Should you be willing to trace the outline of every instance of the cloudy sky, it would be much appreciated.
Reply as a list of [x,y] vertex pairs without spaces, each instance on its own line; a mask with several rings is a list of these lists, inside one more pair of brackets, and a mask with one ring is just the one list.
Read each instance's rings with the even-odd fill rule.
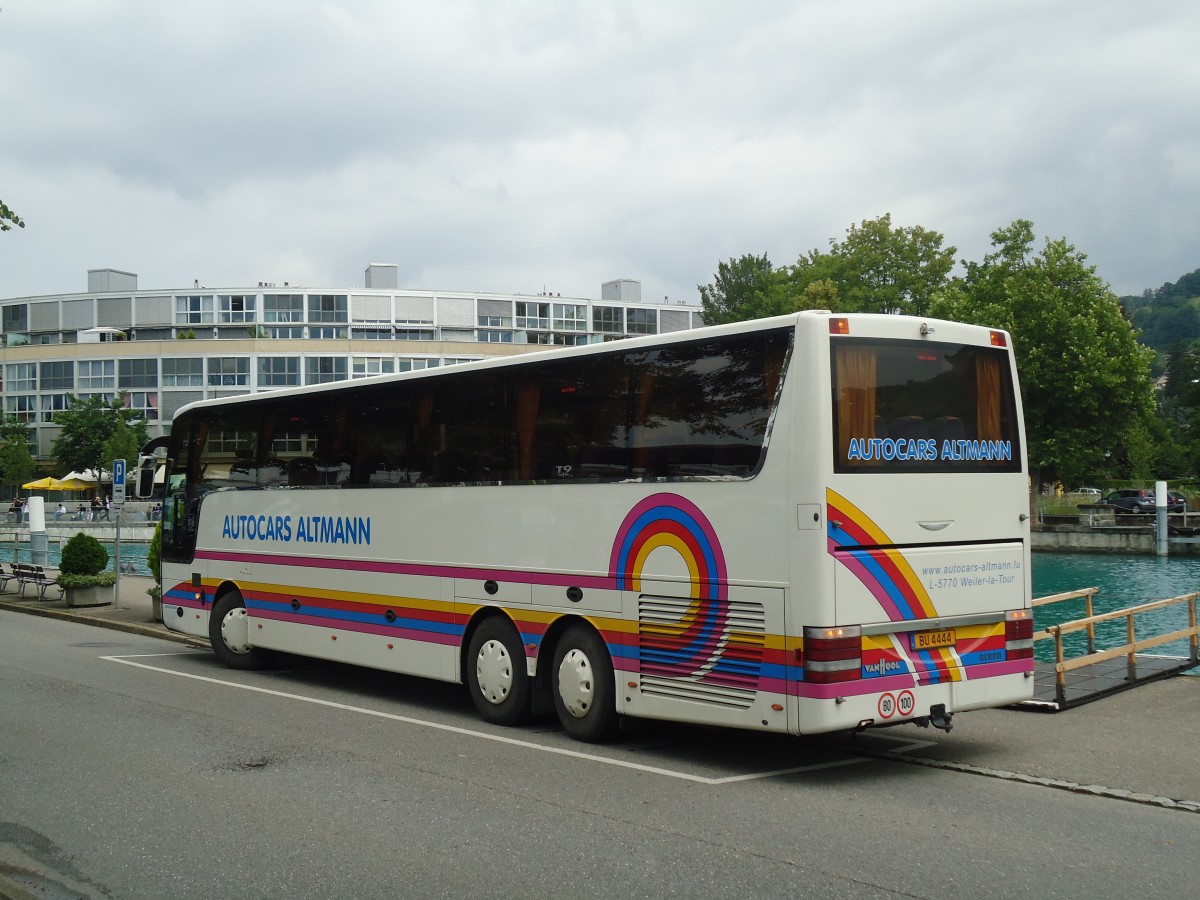
[[86,290],[87,269],[107,267],[138,273],[140,288],[248,286],[263,281],[333,287],[360,285],[370,262],[397,263],[402,288],[599,296],[601,282],[622,276],[641,280],[644,299],[693,300],[723,259],[765,251],[778,266],[844,235],[850,224],[891,212],[894,224],[934,228],[968,260],[983,257],[992,231],[1018,218],[1032,219],[1039,239],[1064,237],[1085,253],[1118,294],[1139,293],[1200,267],[1200,5],[1179,0],[1048,2],[1041,0],[829,0],[493,0],[0,0],[0,196],[28,227],[0,234],[0,298]]

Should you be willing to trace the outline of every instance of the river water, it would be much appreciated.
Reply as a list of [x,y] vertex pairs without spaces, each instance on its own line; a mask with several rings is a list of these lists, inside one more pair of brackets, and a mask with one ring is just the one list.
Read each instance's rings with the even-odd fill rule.
[[[1037,552],[1032,555],[1033,594],[1035,598],[1090,587],[1101,588],[1094,602],[1094,613],[1099,614],[1143,603],[1200,591],[1200,556],[1179,556],[1123,555]],[[1188,624],[1187,605],[1179,605],[1135,616],[1136,637],[1140,639],[1185,628]],[[1086,615],[1084,601],[1079,599],[1039,608],[1035,613],[1035,627],[1039,629]],[[1126,644],[1126,619],[1096,625],[1097,650]],[[1083,631],[1065,638],[1065,654],[1069,657],[1086,653],[1086,641]],[[1185,640],[1145,651],[1154,654],[1187,657],[1189,648]],[[1046,639],[1035,646],[1035,656],[1040,661],[1054,661],[1054,642]],[[1200,669],[1193,669],[1191,674],[1200,674]]]

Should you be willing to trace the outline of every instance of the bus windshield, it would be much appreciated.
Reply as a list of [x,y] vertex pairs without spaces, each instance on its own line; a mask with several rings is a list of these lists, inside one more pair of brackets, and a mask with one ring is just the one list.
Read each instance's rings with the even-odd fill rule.
[[1020,472],[1021,454],[1013,381],[1006,349],[1001,348],[910,340],[833,337],[831,347],[835,472]]

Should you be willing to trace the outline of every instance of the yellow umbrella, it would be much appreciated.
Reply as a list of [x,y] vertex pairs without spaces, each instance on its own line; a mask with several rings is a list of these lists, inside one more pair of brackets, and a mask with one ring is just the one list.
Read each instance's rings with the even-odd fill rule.
[[53,477],[47,477],[42,479],[23,484],[21,489],[32,490],[50,490],[57,489],[55,486],[57,482]]

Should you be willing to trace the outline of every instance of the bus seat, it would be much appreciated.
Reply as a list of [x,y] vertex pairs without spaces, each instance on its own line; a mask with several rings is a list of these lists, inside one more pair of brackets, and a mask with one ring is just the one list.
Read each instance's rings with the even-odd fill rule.
[[929,423],[929,435],[940,443],[945,440],[955,441],[965,439],[966,435],[965,425],[960,418],[953,416],[942,416]]
[[928,426],[925,420],[919,416],[904,416],[892,420],[889,426],[889,437],[898,440],[920,440],[928,438],[929,434]]

